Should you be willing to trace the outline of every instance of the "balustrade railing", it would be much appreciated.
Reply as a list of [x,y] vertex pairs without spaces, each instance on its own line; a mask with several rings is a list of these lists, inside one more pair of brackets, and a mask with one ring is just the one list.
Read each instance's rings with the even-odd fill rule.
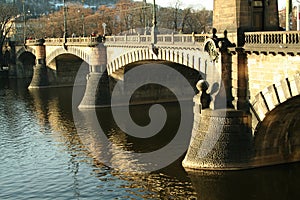
[[[204,43],[207,38],[211,36],[207,34],[170,34],[168,35],[157,35],[157,44],[179,44],[186,43],[184,44]],[[129,44],[151,44],[152,40],[152,36],[150,35],[125,35],[121,36],[106,36],[105,39],[105,43],[110,44],[120,44],[124,43]],[[96,44],[102,42],[102,38],[96,37],[73,37],[71,38],[67,38],[66,43],[68,45],[85,45]],[[65,42],[64,38],[46,38],[45,40],[45,44],[48,45],[60,45],[64,43]],[[38,42],[37,41],[36,39],[30,39],[26,40],[26,45],[33,45]]]
[[275,47],[279,45],[287,45],[285,46],[299,45],[300,43],[300,32],[298,31],[276,31],[272,32],[268,31],[270,32],[246,32],[245,35],[245,45],[248,46],[271,46]]
[[106,36],[105,41],[105,43],[147,43],[151,42],[151,36],[149,35],[125,35],[121,36]]
[[[103,41],[102,40],[102,39],[98,37],[73,37],[71,38],[67,38],[67,39],[66,43],[69,45],[85,45],[96,44]],[[52,45],[60,45],[64,43],[64,38],[46,38],[45,40],[45,44]],[[38,41],[38,39],[27,39],[26,41],[26,45],[35,45]]]
[[[204,43],[205,39],[209,37],[211,37],[207,34],[170,34],[166,35],[157,35],[157,44],[172,44],[193,43]],[[126,44],[146,43],[150,44],[152,40],[152,36],[150,35],[124,35],[122,36],[107,36],[105,42],[109,44],[128,43]]]

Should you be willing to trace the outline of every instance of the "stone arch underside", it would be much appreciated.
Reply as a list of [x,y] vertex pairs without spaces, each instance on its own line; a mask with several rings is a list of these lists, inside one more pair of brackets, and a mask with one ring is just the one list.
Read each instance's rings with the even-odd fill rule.
[[[221,72],[222,74],[221,65],[221,55],[217,59],[219,60],[213,60],[207,52],[203,48],[199,46],[199,47],[188,48],[180,47],[169,48],[164,47],[160,48],[154,50],[150,48],[146,48],[134,49],[130,51],[124,53],[108,62],[107,66],[107,70],[109,75],[115,77],[120,77],[120,73],[124,75],[124,67],[129,65],[133,63],[145,61],[150,62],[159,61],[173,63],[178,64],[185,67],[196,71],[200,74],[203,79],[207,80],[210,86],[208,92],[212,91],[212,85],[221,85]],[[213,95],[217,94],[217,89]]]
[[194,69],[203,73],[207,73],[207,69],[210,61],[210,59],[206,52],[202,51],[199,49],[191,49],[193,50],[183,49],[160,48],[157,50],[157,54],[150,48],[146,48],[142,49],[134,49],[131,51],[126,52],[120,55],[119,57],[115,58],[107,64],[107,68],[109,75],[117,71],[128,64],[133,63],[138,61],[149,60],[161,60],[168,61],[180,64]]
[[51,68],[48,67],[48,74],[49,78],[54,85],[73,85],[76,78],[76,84],[85,85],[86,83],[86,77],[89,72],[89,64],[84,61],[79,57],[73,54],[69,53],[64,53],[55,57],[55,69]]
[[279,82],[278,82],[267,87],[256,95],[254,99],[251,103],[250,106],[252,114],[252,123],[253,131],[255,131],[255,129],[259,123],[263,121],[267,114],[275,108],[289,99],[298,96],[300,93],[300,74],[296,74],[296,75],[284,79]]
[[300,109],[300,96],[298,95],[289,99],[282,103],[267,114],[263,121],[259,123],[256,129],[253,142],[254,142],[254,163],[258,163],[262,162],[266,165],[270,165],[291,162],[300,161],[300,117],[299,113]]
[[300,109],[300,75],[299,74],[289,77],[279,82],[268,87],[257,95],[251,107],[252,113],[254,133],[253,141],[254,145],[254,165],[259,165],[259,163],[264,163],[264,165],[271,165],[291,162],[300,161],[300,117],[299,113]]
[[[118,88],[120,96],[126,91],[126,86],[129,82],[124,75],[129,70],[137,66],[145,64],[163,64],[175,69],[183,75],[190,84],[193,89],[192,94],[187,94],[186,97],[191,100],[198,91],[196,88],[196,83],[201,79],[210,79],[210,86],[213,86],[217,82],[215,85],[221,85],[221,61],[216,62],[211,60],[209,54],[199,47],[195,48],[172,47],[153,49],[147,47],[147,48],[134,49],[130,50],[130,49],[111,60],[108,60],[107,69],[109,75],[119,81],[123,81],[124,85],[123,88]],[[150,85],[152,86],[144,86],[140,88],[140,91],[135,92],[132,98],[133,101],[143,98],[147,101],[152,102],[154,101],[147,94],[152,94],[152,97],[157,97],[156,101],[172,101],[176,98],[163,88],[158,87],[160,86]],[[166,75],[165,75],[164,79],[170,83],[175,87],[178,85],[175,79]],[[114,88],[114,84],[111,84],[110,89]],[[149,77],[145,77],[144,80],[149,80]],[[181,91],[186,91],[183,87]],[[159,94],[165,94],[163,96]]]
[[35,58],[36,60],[35,53],[35,49],[27,47],[28,48],[23,47],[17,52],[16,56],[17,60],[16,61],[15,72],[12,72],[19,78],[32,78],[33,74],[33,68],[35,64]]
[[[120,73],[116,76],[115,72],[110,78],[110,83],[111,93],[117,94],[121,102],[123,96],[130,96],[130,104],[137,104],[169,102],[174,102],[180,100],[191,100],[198,91],[196,88],[196,83],[201,79],[203,79],[203,75],[196,70],[179,64],[167,61],[159,60],[144,60],[128,64],[118,71]],[[135,76],[130,76],[130,71],[137,67],[154,67],[147,73],[139,72],[139,75]],[[169,70],[171,69],[177,71],[179,76],[176,75],[174,76],[164,72],[164,70]],[[177,91],[177,94],[181,93],[180,94],[178,99],[172,91]],[[133,92],[135,93],[130,93],[132,87],[137,89]],[[186,80],[187,85],[181,84]],[[123,102],[119,104],[124,104],[127,102]]]
[[27,48],[23,47],[19,49],[16,54],[16,57],[18,60],[20,56],[25,52],[29,52],[33,54],[34,56],[36,53],[36,52],[34,48],[30,47],[25,47]]
[[64,54],[71,54],[76,56],[80,58],[87,63],[91,62],[90,61],[90,57],[88,53],[81,49],[76,47],[70,46],[68,46],[67,50],[62,47],[60,47],[56,49],[49,54],[47,54],[46,59],[46,63],[47,67],[57,56]]

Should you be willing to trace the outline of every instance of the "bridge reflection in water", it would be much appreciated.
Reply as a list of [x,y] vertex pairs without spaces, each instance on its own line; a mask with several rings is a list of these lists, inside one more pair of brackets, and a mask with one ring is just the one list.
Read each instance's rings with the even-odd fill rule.
[[[114,126],[114,122],[110,118],[110,113],[108,109],[99,109],[97,114],[105,114],[104,129],[109,140],[113,142],[114,146],[103,146],[99,137],[93,130],[93,123],[86,123],[84,130],[76,131],[72,117],[71,108],[71,94],[72,88],[50,88],[42,90],[34,90],[28,91],[19,83],[10,82],[10,85],[4,85],[14,91],[21,101],[28,105],[34,117],[31,119],[32,123],[38,122],[38,126],[43,130],[44,134],[53,137],[53,140],[48,139],[48,144],[56,146],[60,146],[62,151],[66,152],[69,156],[70,160],[65,160],[63,166],[56,166],[61,171],[67,170],[67,173],[73,173],[74,182],[69,186],[74,188],[70,189],[69,193],[76,193],[80,198],[80,195],[87,195],[87,188],[92,188],[88,190],[88,195],[101,197],[108,197],[112,198],[117,197],[127,198],[131,197],[145,199],[222,199],[296,199],[300,194],[298,187],[300,180],[300,164],[294,164],[284,165],[265,168],[261,168],[250,170],[227,172],[189,171],[187,174],[181,165],[182,158],[163,169],[149,174],[124,172],[104,165],[101,156],[103,149],[109,150],[117,159],[113,160],[118,168],[125,164],[135,164],[131,152],[136,151],[141,151],[141,145],[144,151],[151,151],[154,147],[158,147],[164,143],[154,138],[150,141],[136,141]],[[176,121],[178,109],[176,108],[176,104],[166,104],[167,109],[171,112],[173,117],[172,121]],[[135,106],[133,112],[136,114],[145,108],[145,106]],[[60,178],[64,179],[64,177],[59,177],[52,184],[60,187]],[[81,171],[84,170],[91,171],[89,176],[84,176]],[[42,176],[40,179],[32,180],[32,184],[38,181],[47,182]],[[139,118],[143,124],[148,120]],[[91,122],[82,115],[85,122]],[[171,133],[170,126],[165,131]],[[96,177],[98,181],[92,181],[92,177]],[[17,174],[11,174],[12,180]],[[172,134],[166,137],[166,141],[170,138]],[[122,181],[121,186],[115,183]],[[126,155],[121,149],[126,150]],[[81,185],[85,185],[85,187],[78,187]],[[122,193],[120,187],[124,189]],[[51,195],[55,196],[55,192]],[[80,135],[84,132],[85,135]]]

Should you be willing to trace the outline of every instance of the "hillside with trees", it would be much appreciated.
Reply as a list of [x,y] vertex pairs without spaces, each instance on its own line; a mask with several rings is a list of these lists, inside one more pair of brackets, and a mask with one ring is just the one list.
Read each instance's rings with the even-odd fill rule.
[[[106,23],[106,34],[110,35],[131,34],[142,34],[149,33],[152,25],[152,12],[153,6],[151,3],[137,2],[129,0],[120,0],[113,5],[109,4],[101,5],[95,10],[90,7],[83,6],[82,2],[75,1],[72,3],[68,1],[67,8],[67,30],[69,36],[74,35],[78,36],[89,35],[92,33],[99,34],[104,34],[103,24]],[[167,8],[156,6],[157,18],[157,26],[161,33],[193,33],[191,32],[202,33],[207,32],[211,29],[212,19],[212,12],[204,9],[200,10],[189,8],[181,9],[179,3]],[[27,26],[28,35],[35,38],[46,37],[62,37],[64,28],[63,25],[63,10],[61,7],[60,9],[41,16],[37,18],[33,18],[28,21]]]

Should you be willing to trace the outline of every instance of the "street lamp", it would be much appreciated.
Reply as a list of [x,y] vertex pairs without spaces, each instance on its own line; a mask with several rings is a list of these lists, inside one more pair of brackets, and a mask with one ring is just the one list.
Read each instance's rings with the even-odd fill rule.
[[64,23],[64,34],[63,32],[64,43],[68,42],[67,41],[67,9],[65,4],[65,0],[63,0],[63,9]]
[[[85,30],[84,17],[84,12],[81,13],[82,25],[82,34],[84,38],[85,35]],[[84,0],[82,0],[83,7],[84,9]]]
[[26,19],[25,4],[25,0],[22,0],[23,6],[23,41],[25,45],[26,43]]
[[157,30],[156,23],[157,25],[156,16],[156,7],[155,0],[153,0],[153,13],[152,18],[153,16],[152,23],[152,29],[151,33],[152,37],[152,42],[153,44],[157,42]]
[[85,34],[85,30],[84,19],[84,15],[83,10],[82,12],[79,8],[78,11],[79,14],[81,11],[81,15],[82,29],[82,35],[84,38]]
[[106,32],[106,23],[102,23],[103,31],[103,35],[105,38]]
[[144,26],[144,28],[145,26],[144,31],[145,36],[147,34],[147,30],[146,15],[146,4],[147,6],[146,0],[143,0],[143,10],[142,8],[143,14]]

